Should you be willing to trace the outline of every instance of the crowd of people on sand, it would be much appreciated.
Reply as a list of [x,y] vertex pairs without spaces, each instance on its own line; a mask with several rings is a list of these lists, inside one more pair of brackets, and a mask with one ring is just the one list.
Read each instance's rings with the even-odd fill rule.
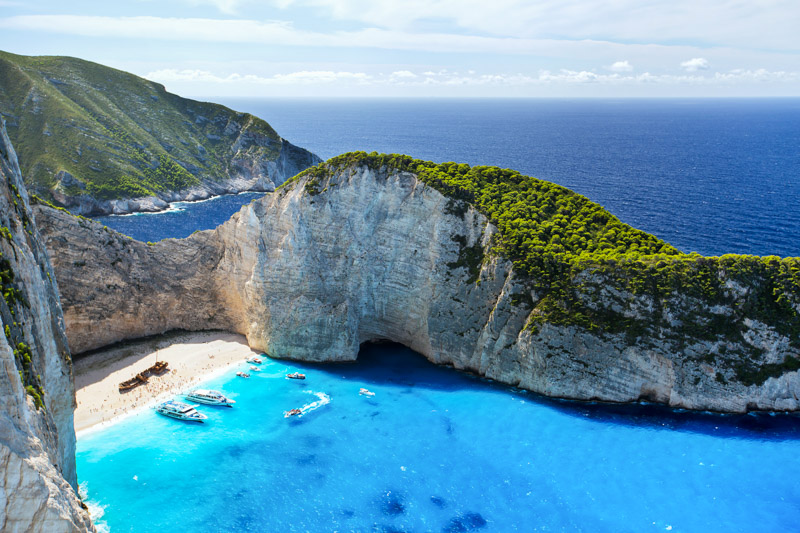
[[[182,368],[180,364],[175,368],[171,368],[167,373],[152,378],[146,383],[132,390],[120,394],[116,389],[118,385],[113,383],[115,397],[113,396],[104,398],[101,406],[89,408],[88,412],[94,414],[102,414],[100,422],[106,422],[153,403],[160,397],[175,394],[202,378],[207,373],[218,367],[209,363],[193,369],[193,376],[179,377]],[[214,354],[209,354],[208,359],[214,359]],[[78,407],[82,406],[84,402],[78,401]],[[112,409],[112,405],[118,405]]]

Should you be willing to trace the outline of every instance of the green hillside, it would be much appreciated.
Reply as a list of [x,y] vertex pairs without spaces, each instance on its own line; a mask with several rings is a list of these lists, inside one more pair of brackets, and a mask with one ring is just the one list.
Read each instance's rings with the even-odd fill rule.
[[[236,175],[239,167],[252,166],[253,162],[276,159],[285,143],[268,123],[249,114],[235,112],[221,105],[190,100],[166,92],[163,86],[128,73],[79,59],[66,57],[29,57],[0,52],[0,113],[6,118],[9,136],[17,150],[22,170],[28,186],[43,196],[52,198],[51,188],[71,196],[86,192],[101,200],[147,196],[158,192],[180,190],[200,183],[224,180]],[[78,179],[59,184],[54,175],[64,170]],[[299,158],[315,156],[292,147]],[[298,160],[301,169],[309,166]]]

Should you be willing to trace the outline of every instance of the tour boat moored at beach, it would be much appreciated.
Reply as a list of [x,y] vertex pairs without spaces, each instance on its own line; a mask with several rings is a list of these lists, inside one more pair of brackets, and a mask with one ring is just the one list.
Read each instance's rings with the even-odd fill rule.
[[246,372],[239,371],[235,373],[238,377],[247,378],[251,377],[250,376],[250,374]]
[[228,398],[218,391],[205,389],[196,389],[189,392],[185,395],[187,399],[198,402],[210,405],[215,405],[233,407],[235,401]]
[[256,356],[251,356],[246,359],[246,362],[258,364],[260,364],[263,362],[262,359]]
[[174,418],[182,420],[201,422],[209,417],[199,412],[195,409],[196,406],[177,401],[171,400],[158,405],[155,409],[159,413]]
[[293,373],[287,374],[286,378],[293,379],[298,379],[303,380],[306,378],[305,374],[297,373],[299,372],[295,372]]
[[258,366],[252,365],[251,365],[249,369],[254,372],[260,372],[261,370]]

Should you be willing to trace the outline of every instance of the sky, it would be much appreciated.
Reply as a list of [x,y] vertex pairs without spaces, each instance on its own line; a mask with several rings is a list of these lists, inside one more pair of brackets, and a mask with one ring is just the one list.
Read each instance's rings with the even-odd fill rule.
[[141,0],[90,1],[86,0],[0,0],[0,50],[26,55],[70,55],[119,68],[164,84],[172,92],[191,97],[663,97],[800,96],[800,0]]

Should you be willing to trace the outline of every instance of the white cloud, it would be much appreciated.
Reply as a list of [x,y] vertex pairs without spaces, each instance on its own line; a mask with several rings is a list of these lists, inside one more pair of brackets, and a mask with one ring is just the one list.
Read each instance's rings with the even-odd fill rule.
[[559,39],[536,39],[440,33],[423,33],[371,28],[349,31],[322,32],[297,29],[292,22],[272,20],[193,18],[172,18],[148,16],[116,17],[73,15],[23,15],[0,18],[0,28],[16,30],[31,30],[59,34],[120,39],[241,44],[334,48],[367,48],[412,51],[524,55],[575,57],[598,53],[607,54],[639,47],[642,53],[652,54],[657,50],[668,51],[667,47],[655,45],[622,45],[608,42],[587,40],[574,41]]
[[301,71],[287,74],[278,74],[270,78],[261,78],[268,83],[273,79],[275,83],[286,84],[298,83],[303,84],[311,84],[330,83],[338,81],[353,81],[361,83],[366,82],[372,78],[364,72],[328,71]]
[[407,0],[401,2],[366,0],[272,0],[272,4],[284,7],[292,5],[310,7],[335,19],[357,21],[373,26],[398,30],[412,30],[420,20],[445,20],[461,28],[491,35],[524,38],[607,39],[654,43],[692,40],[708,45],[798,50],[797,23],[800,18],[800,4],[795,0],[750,0],[746,2],[726,0],[652,0],[645,2],[638,0],[563,0],[556,1],[532,0]]
[[170,18],[146,16],[128,17],[114,17],[71,15],[31,15],[0,18],[0,28],[38,30],[56,33],[97,37],[111,37],[181,41],[230,42],[238,43],[259,42],[278,42],[282,39],[290,39],[289,44],[296,44],[303,36],[294,30],[290,23],[279,21],[267,21],[263,22],[240,19]]
[[520,73],[470,74],[466,75],[445,71],[434,72],[429,71],[420,76],[408,71],[397,71],[387,75],[372,75],[362,72],[336,71],[310,71],[306,70],[268,76],[244,75],[236,73],[225,75],[219,75],[203,70],[186,70],[164,69],[148,73],[145,77],[161,83],[188,82],[219,84],[294,85],[351,84],[381,86],[403,85],[470,86],[523,86],[599,84],[604,85],[635,85],[650,84],[673,85],[731,85],[743,83],[782,82],[800,82],[800,72],[737,69],[727,72],[717,72],[711,75],[689,74],[678,75],[662,74],[658,75],[647,72],[640,74],[599,74],[591,71],[562,69],[555,72],[544,70],[535,75]]
[[253,4],[252,0],[138,0],[139,2],[158,3],[172,2],[194,7],[203,6],[210,6],[215,8],[222,13],[229,15],[238,14],[246,4]]
[[[661,19],[641,31],[642,37],[616,23],[601,24],[602,17],[632,5],[634,0],[496,0],[489,7],[484,0],[408,0],[404,3],[360,0],[150,0],[191,5],[209,5],[221,11],[240,12],[237,16],[221,18],[136,16],[30,15],[0,17],[0,36],[48,41],[53,53],[69,53],[139,72],[150,72],[161,81],[199,86],[241,83],[266,85],[333,84],[395,85],[399,95],[404,89],[419,86],[496,86],[573,85],[688,84],[714,86],[753,83],[781,83],[794,78],[800,56],[800,42],[795,35],[789,47],[766,48],[767,41],[754,40],[750,49],[713,46],[714,42],[743,43],[739,40],[706,35],[692,19],[685,23],[695,29],[659,33]],[[688,0],[651,0],[631,11],[632,22],[660,10],[668,14],[688,9]],[[750,0],[746,3],[714,0],[730,6],[728,14],[755,4],[768,13],[768,7],[782,7],[786,19],[799,10],[780,0]],[[698,7],[695,17],[713,12],[710,0],[692,0]],[[799,84],[761,91],[798,94]],[[63,42],[81,42],[80,38],[65,40],[60,35],[87,37],[76,48],[63,49]],[[256,15],[297,19],[297,23],[258,19]],[[80,53],[101,43],[110,48],[97,53]],[[190,57],[181,52],[171,57],[168,49],[182,50],[197,50]],[[765,33],[786,34],[780,23]],[[362,49],[371,49],[369,63],[362,63]],[[297,15],[311,8],[316,9],[313,19]],[[143,46],[140,57],[138,44],[156,42],[159,46]],[[654,34],[668,44],[652,44]],[[380,50],[408,52],[381,55]],[[479,94],[503,94],[502,89]],[[551,13],[553,20],[536,18]],[[270,57],[271,66],[265,67],[264,57]],[[768,15],[751,13],[755,20]],[[436,27],[436,32],[424,32],[424,28]],[[722,94],[709,89],[707,95]],[[565,16],[572,10],[576,19]],[[0,0],[1,6],[14,0]],[[340,23],[327,15],[347,21]]]
[[690,72],[695,72],[699,70],[707,70],[709,67],[709,62],[704,58],[693,58],[683,62],[680,65],[685,71]]
[[216,7],[220,12],[228,14],[233,14],[237,13],[242,2],[239,0],[187,0],[192,5],[210,5]]
[[426,33],[375,28],[344,31],[314,31],[296,28],[292,22],[272,20],[193,18],[172,18],[148,16],[114,17],[73,15],[23,15],[0,18],[0,29],[46,32],[49,36],[61,34],[142,41],[168,41],[214,43],[251,44],[289,47],[364,48],[435,52],[498,54],[572,58],[596,58],[607,57],[611,54],[624,54],[633,59],[645,57],[654,62],[658,56],[674,62],[681,57],[689,57],[700,50],[689,46],[633,44],[623,44],[606,41],[582,39],[577,40],[512,37],[494,37],[456,33]]
[[262,21],[243,19],[172,18],[146,16],[128,17],[116,17],[69,15],[24,15],[0,19],[0,28],[44,31],[49,33],[112,38],[150,39],[155,40],[244,43],[291,46],[341,47],[355,47],[446,52],[469,52],[525,54],[542,52],[570,45],[562,41],[501,38],[439,33],[412,33],[374,28],[328,33],[300,30],[294,27],[292,23],[283,21]]
[[609,70],[616,72],[630,72],[634,70],[634,67],[626,60],[622,61],[617,61],[608,67]]
[[405,78],[415,78],[418,76],[415,74],[407,70],[404,70],[400,71],[396,71],[391,74],[391,77],[398,79]]
[[360,83],[366,83],[373,77],[363,72],[331,71],[300,71],[266,77],[248,74],[244,75],[236,73],[222,76],[203,70],[189,70],[163,69],[148,73],[144,76],[150,80],[166,84],[176,82],[197,82],[218,84],[245,83],[260,85],[314,85],[345,81]]
[[750,70],[744,69],[737,69],[726,72],[717,72],[712,75],[690,74],[681,75],[644,73],[636,75],[606,74],[597,74],[593,72],[562,69],[556,73],[543,70],[535,81],[550,83],[582,84],[591,83],[617,85],[652,84],[671,85],[703,85],[707,86],[771,82],[795,82],[800,81],[800,72],[774,71],[769,71],[765,69]]

